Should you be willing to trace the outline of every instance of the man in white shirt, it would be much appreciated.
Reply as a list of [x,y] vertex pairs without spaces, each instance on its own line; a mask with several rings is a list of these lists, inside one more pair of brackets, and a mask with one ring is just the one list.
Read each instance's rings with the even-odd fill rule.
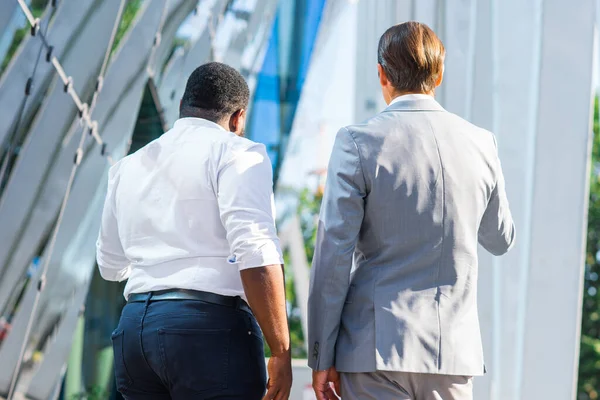
[[[180,118],[169,131],[137,152],[123,159],[110,170],[108,188],[97,247],[97,261],[103,278],[115,281],[128,280],[124,295],[128,301],[113,337],[117,388],[126,399],[263,399],[288,399],[291,385],[290,341],[286,314],[282,255],[275,229],[271,165],[264,146],[243,138],[249,90],[242,76],[231,67],[217,62],[199,66],[190,76],[181,102]],[[272,354],[268,367],[269,383],[266,378],[261,327]]]

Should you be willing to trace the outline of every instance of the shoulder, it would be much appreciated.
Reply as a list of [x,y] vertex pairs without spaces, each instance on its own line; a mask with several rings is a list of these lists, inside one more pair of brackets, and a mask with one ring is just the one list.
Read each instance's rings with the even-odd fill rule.
[[356,124],[348,125],[342,128],[342,130],[345,130],[350,136],[354,137],[370,133],[379,131],[382,126],[390,122],[391,119],[390,116],[383,113],[380,113],[368,119]]
[[265,145],[236,135],[233,133],[227,132],[219,139],[213,143],[213,150],[214,154],[219,154],[219,163],[222,167],[234,163],[252,164],[254,165],[263,163],[270,165],[271,163],[267,153]]
[[222,152],[226,153],[225,156],[234,157],[247,152],[255,152],[266,153],[266,147],[262,144],[243,137],[240,137],[230,132],[226,132],[221,135],[219,139],[214,142],[214,146],[217,146]]
[[249,151],[266,151],[266,147],[262,144],[258,143],[246,138],[237,136],[233,133],[228,132],[226,135],[224,135],[222,143],[228,150],[234,154],[242,153]]
[[109,170],[108,175],[109,182],[112,182],[118,179],[121,174],[126,167],[126,165],[131,159],[135,154],[136,153],[129,155],[128,155],[118,161],[113,165],[111,166]]
[[463,131],[469,132],[480,137],[484,140],[496,145],[496,139],[494,134],[490,131],[486,129],[476,125],[457,115],[453,113],[449,112],[445,112],[444,115],[447,121],[451,123],[454,126],[459,128]]
[[383,135],[387,135],[391,131],[401,131],[406,127],[413,128],[422,124],[428,124],[424,118],[424,113],[412,112],[386,112],[385,110],[359,123],[346,126],[344,128],[356,142],[362,142],[367,141],[370,139],[377,138]]

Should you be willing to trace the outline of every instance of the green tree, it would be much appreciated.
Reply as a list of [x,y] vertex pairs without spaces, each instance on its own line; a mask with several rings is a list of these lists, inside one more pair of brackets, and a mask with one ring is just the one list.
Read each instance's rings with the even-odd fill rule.
[[319,188],[315,192],[306,188],[299,193],[298,207],[297,211],[300,221],[308,262],[310,265],[314,255],[318,221],[319,214],[323,195],[323,191]]
[[128,31],[132,24],[142,4],[142,0],[129,0],[125,6],[115,37],[112,47],[111,52],[111,56],[119,46],[123,38]]
[[598,98],[596,98],[594,110],[592,163],[591,174],[588,219],[587,244],[584,293],[582,316],[581,348],[580,353],[578,388],[580,400],[592,400],[599,399],[600,391],[600,284],[599,280],[600,272],[600,147]]

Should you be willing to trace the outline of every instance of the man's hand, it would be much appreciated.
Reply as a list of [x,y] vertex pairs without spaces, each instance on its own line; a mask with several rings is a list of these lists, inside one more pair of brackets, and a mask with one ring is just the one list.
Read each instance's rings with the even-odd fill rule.
[[[322,371],[313,371],[313,388],[316,394],[317,400],[337,400],[341,394],[341,388],[340,377],[335,367],[331,367],[330,369]],[[333,387],[336,389],[334,393]]]
[[291,391],[292,381],[291,356],[289,352],[287,352],[280,356],[272,355],[267,366],[269,378],[267,385],[268,390],[264,400],[288,400]]

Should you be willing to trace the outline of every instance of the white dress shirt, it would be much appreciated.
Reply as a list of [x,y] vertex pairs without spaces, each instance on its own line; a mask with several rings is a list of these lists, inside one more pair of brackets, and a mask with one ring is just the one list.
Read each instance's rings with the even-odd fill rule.
[[128,280],[123,295],[175,288],[205,291],[228,296],[240,296],[245,298],[239,270],[284,263],[276,231],[272,185],[272,167],[264,146],[240,137],[207,120],[195,118],[178,119],[172,129],[137,152],[123,159],[111,168],[100,233],[97,243],[97,261],[103,278],[114,281]]
[[421,93],[410,93],[412,94],[407,94],[398,96],[391,100],[391,101],[388,106],[393,104],[399,101],[410,100],[432,99],[434,97],[427,94]]

